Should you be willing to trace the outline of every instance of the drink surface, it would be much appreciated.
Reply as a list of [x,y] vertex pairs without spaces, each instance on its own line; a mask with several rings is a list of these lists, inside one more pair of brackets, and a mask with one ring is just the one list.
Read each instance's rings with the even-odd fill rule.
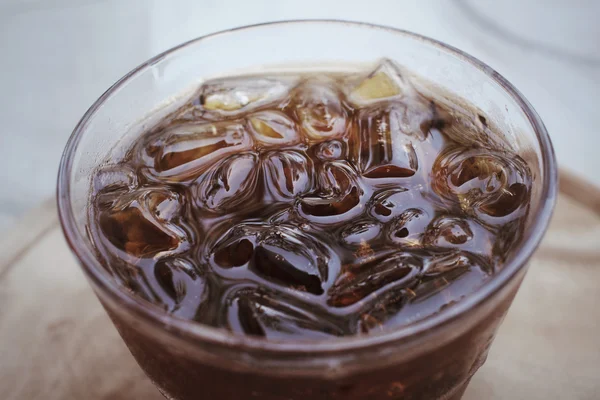
[[121,159],[111,160],[96,171],[92,179],[90,230],[99,257],[121,285],[171,314],[238,333],[281,340],[322,339],[375,332],[402,327],[437,313],[467,297],[495,275],[520,240],[528,208],[532,181],[526,163],[513,151],[484,115],[462,102],[427,89],[390,60],[383,60],[371,71],[352,73],[277,74],[223,78],[205,82],[188,102],[139,136]]

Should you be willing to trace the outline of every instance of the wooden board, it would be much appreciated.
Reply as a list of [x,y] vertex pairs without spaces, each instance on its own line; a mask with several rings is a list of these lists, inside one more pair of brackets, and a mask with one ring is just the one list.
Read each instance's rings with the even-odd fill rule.
[[[0,400],[97,400],[162,399],[134,361],[92,292],[62,236],[53,199],[30,215],[0,243]],[[551,227],[532,262],[530,270],[493,346],[487,362],[475,376],[465,395],[464,400],[497,400],[600,399],[600,258],[600,195],[596,188],[570,180],[563,184]]]

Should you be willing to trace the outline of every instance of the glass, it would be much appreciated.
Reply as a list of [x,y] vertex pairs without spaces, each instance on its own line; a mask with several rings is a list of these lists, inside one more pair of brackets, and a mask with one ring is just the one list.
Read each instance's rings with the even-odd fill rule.
[[[85,114],[69,140],[61,162],[58,183],[58,206],[64,233],[96,293],[136,360],[165,397],[178,400],[207,399],[385,399],[460,399],[471,377],[484,362],[496,332],[526,272],[527,262],[543,236],[553,209],[557,189],[555,160],[551,144],[543,124],[531,106],[516,89],[495,71],[465,53],[436,41],[404,31],[360,23],[336,21],[290,21],[251,26],[218,33],[193,40],[157,56],[135,69],[110,88]],[[87,232],[90,179],[92,171],[112,154],[128,146],[143,125],[147,126],[177,106],[202,78],[233,74],[239,71],[277,69],[288,67],[346,67],[377,60],[383,57],[391,58],[430,81],[466,99],[479,108],[500,127],[532,169],[534,186],[524,239],[519,248],[492,280],[466,299],[428,318],[404,328],[364,337],[351,337],[325,342],[279,342],[250,337],[237,337],[225,331],[174,317],[134,296],[116,284],[96,258]]]

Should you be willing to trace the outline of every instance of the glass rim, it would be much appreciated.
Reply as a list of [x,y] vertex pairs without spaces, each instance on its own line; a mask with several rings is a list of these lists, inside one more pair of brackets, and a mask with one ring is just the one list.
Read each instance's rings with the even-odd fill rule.
[[[455,320],[482,304],[505,286],[525,266],[542,239],[551,218],[557,191],[557,171],[554,151],[546,129],[538,114],[521,93],[501,75],[489,66],[459,49],[423,35],[392,27],[361,22],[331,19],[300,19],[260,23],[233,28],[195,38],[156,55],[127,73],[102,94],[86,112],[76,126],[67,143],[60,162],[57,186],[58,215],[67,243],[81,265],[83,270],[95,287],[106,293],[131,313],[157,328],[182,337],[204,343],[272,353],[291,353],[301,355],[325,356],[350,350],[358,350],[414,338],[435,328],[439,328]],[[187,47],[203,41],[218,37],[266,27],[310,24],[315,25],[347,25],[351,27],[382,30],[422,42],[450,54],[475,67],[500,86],[511,97],[524,113],[533,128],[541,150],[542,189],[540,205],[531,221],[531,235],[522,241],[511,260],[488,282],[453,306],[444,309],[438,313],[406,326],[375,334],[351,336],[325,340],[280,341],[237,335],[225,330],[174,316],[127,292],[111,278],[90,247],[86,245],[82,234],[78,228],[71,204],[70,178],[75,154],[88,123],[107,100],[123,86],[137,75],[153,65]]]

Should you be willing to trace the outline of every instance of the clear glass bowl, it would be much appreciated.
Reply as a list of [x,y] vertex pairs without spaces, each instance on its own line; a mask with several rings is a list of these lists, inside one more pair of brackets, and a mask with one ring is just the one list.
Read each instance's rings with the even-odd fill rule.
[[[155,57],[129,73],[101,96],[82,118],[67,144],[60,167],[58,182],[58,206],[64,233],[97,295],[137,361],[163,394],[170,399],[313,399],[460,399],[471,377],[483,363],[496,332],[526,272],[527,262],[543,236],[553,209],[557,189],[555,160],[551,144],[542,122],[531,106],[515,88],[491,68],[461,51],[433,40],[401,30],[360,23],[337,21],[290,21],[244,27],[195,39]],[[278,342],[249,337],[239,337],[218,329],[174,317],[134,296],[116,283],[96,257],[87,232],[90,179],[93,170],[135,137],[135,129],[161,115],[203,78],[266,67],[293,66],[354,65],[383,58],[393,59],[428,80],[466,99],[480,109],[500,127],[530,167],[534,176],[531,208],[523,241],[501,271],[489,282],[464,300],[430,317],[403,328],[376,335],[344,338],[325,342]]]

